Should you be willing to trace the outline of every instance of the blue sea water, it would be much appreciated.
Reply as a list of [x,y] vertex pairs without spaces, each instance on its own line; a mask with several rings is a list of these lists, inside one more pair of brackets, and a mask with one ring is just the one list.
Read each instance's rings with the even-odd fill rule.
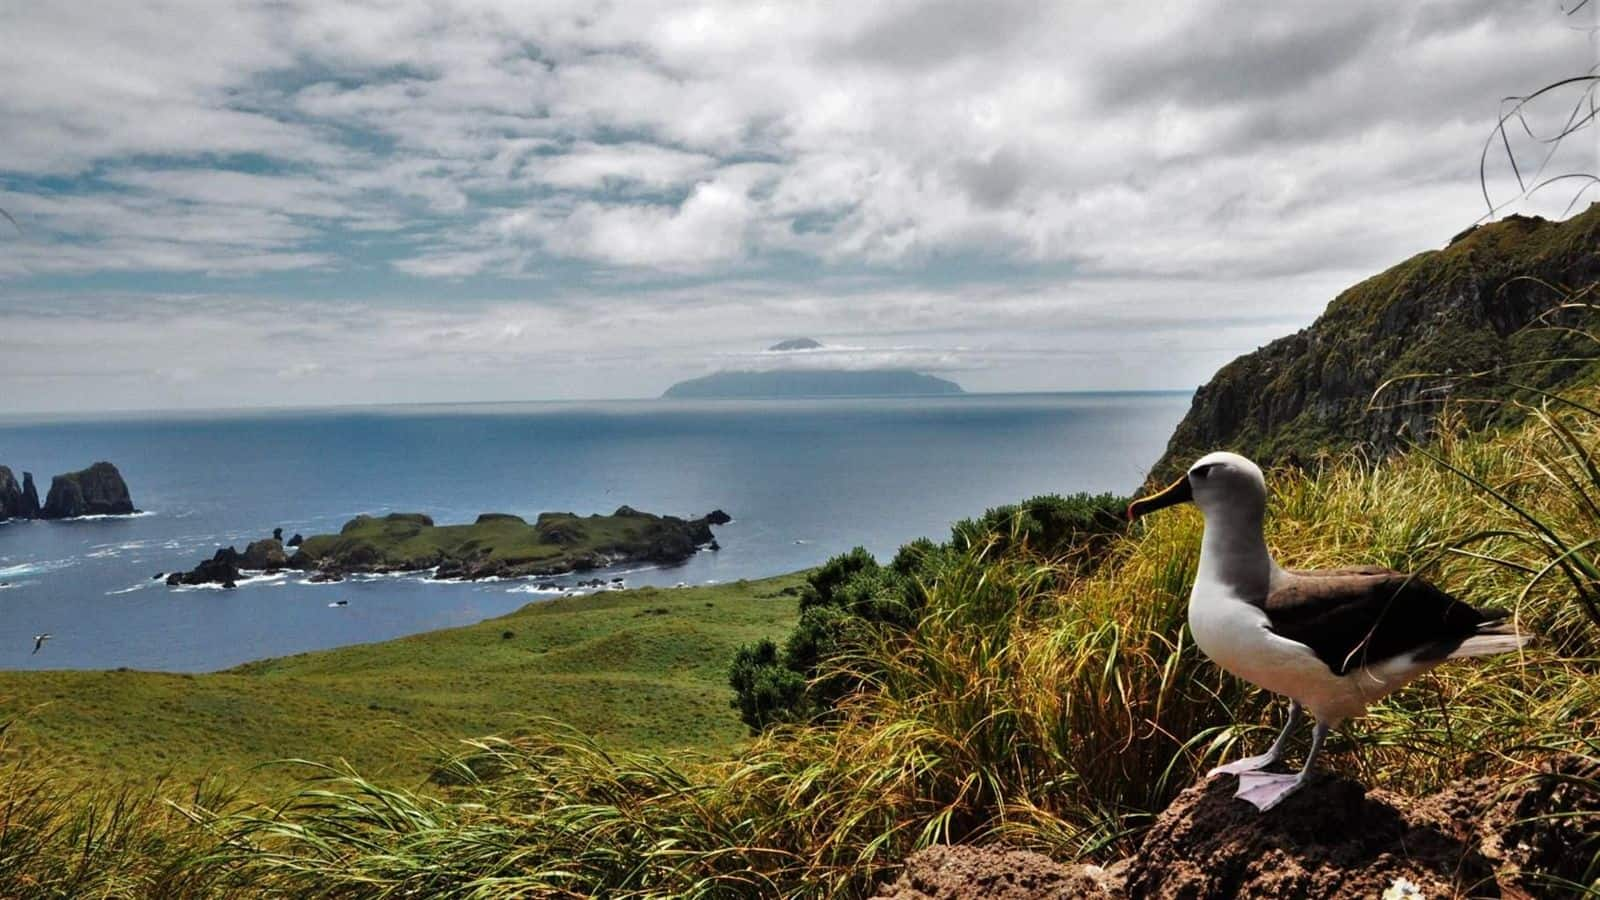
[[[541,599],[531,582],[441,583],[413,577],[381,577],[315,586],[295,574],[249,581],[236,589],[170,588],[152,575],[190,567],[222,545],[243,545],[282,526],[284,534],[329,532],[359,512],[422,511],[441,523],[469,521],[482,511],[607,513],[619,506],[687,516],[724,508],[735,520],[717,529],[721,552],[704,551],[682,566],[617,572],[629,586],[722,583],[795,571],[861,544],[882,558],[919,535],[943,540],[952,521],[1039,493],[1134,489],[1187,408],[1188,395],[1107,393],[895,399],[500,404],[0,419],[0,464],[32,471],[44,491],[51,475],[110,459],[124,473],[141,516],[0,524],[0,668],[116,668],[203,672],[248,661],[471,623]],[[31,652],[38,631],[54,635],[38,655]]]

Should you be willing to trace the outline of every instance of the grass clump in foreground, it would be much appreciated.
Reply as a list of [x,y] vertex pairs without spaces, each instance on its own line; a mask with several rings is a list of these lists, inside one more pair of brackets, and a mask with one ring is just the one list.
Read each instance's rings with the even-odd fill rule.
[[740,645],[793,624],[798,575],[760,581],[680,589],[645,588],[539,601],[487,622],[393,640],[254,662],[230,670],[204,674],[109,671],[0,672],[0,721],[12,720],[8,737],[12,751],[51,761],[57,778],[77,783],[168,780],[178,785],[217,775],[257,795],[289,789],[304,776],[300,769],[259,764],[286,758],[343,760],[373,777],[414,786],[432,770],[430,747],[448,746],[460,738],[525,730],[529,716],[559,717],[616,749],[685,748],[726,753],[744,737],[744,730],[727,710],[726,661]]
[[[962,530],[921,579],[920,614],[906,627],[877,628],[829,668],[860,680],[822,719],[772,727],[725,760],[619,751],[553,723],[525,737],[473,741],[448,768],[456,787],[443,794],[387,788],[348,769],[332,768],[272,808],[183,803],[196,824],[171,826],[180,867],[142,866],[151,879],[208,877],[210,890],[274,896],[427,896],[431,897],[864,895],[916,847],[936,842],[1000,839],[1062,857],[1113,858],[1129,848],[1148,818],[1208,767],[1271,738],[1266,698],[1202,660],[1182,626],[1201,524],[1193,512],[1163,517],[1137,533],[1111,538],[1093,567],[1029,542],[1016,518],[985,534]],[[1331,763],[1375,786],[1418,795],[1468,773],[1515,778],[1560,749],[1586,753],[1600,737],[1600,629],[1573,585],[1600,585],[1586,567],[1600,517],[1600,416],[1563,406],[1513,433],[1442,440],[1438,447],[1374,465],[1351,459],[1310,476],[1274,472],[1269,541],[1282,563],[1302,568],[1364,561],[1421,571],[1473,603],[1508,605],[1541,641],[1522,655],[1444,667],[1384,702],[1332,745]]]

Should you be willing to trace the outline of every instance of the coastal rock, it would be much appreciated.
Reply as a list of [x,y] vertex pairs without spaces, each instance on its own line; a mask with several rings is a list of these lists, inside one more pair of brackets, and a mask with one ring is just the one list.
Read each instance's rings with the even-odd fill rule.
[[232,586],[241,576],[239,569],[243,557],[233,546],[218,549],[212,558],[203,562],[188,572],[175,572],[168,575],[166,582],[169,586],[206,584],[210,583],[221,584],[225,587]]
[[286,543],[286,547],[299,547],[303,543],[304,537],[299,533],[295,533]]
[[0,466],[0,521],[11,519],[33,519],[39,517],[40,508],[37,493],[31,473],[24,472],[20,485],[11,470],[5,466]]
[[22,488],[22,503],[18,517],[25,518],[38,518],[41,511],[41,505],[32,473],[24,471],[23,475]]
[[285,568],[288,564],[289,560],[279,539],[275,537],[260,540],[250,543],[243,554],[239,564],[241,568],[256,570],[275,571]]
[[20,512],[23,503],[22,496],[22,488],[9,468],[4,466],[0,466],[0,521],[13,518],[22,518]]
[[60,519],[91,515],[116,515],[136,512],[125,481],[112,463],[100,461],[83,470],[55,476],[39,516],[46,519]]
[[[1569,295],[1552,284],[1577,290],[1600,279],[1600,203],[1563,223],[1516,215],[1457,236],[1447,248],[1418,255],[1339,294],[1311,326],[1228,363],[1198,391],[1151,478],[1164,481],[1201,453],[1226,447],[1265,463],[1310,464],[1322,455],[1359,447],[1382,455],[1402,445],[1404,437],[1425,438],[1449,399],[1501,399],[1516,396],[1513,381],[1544,390],[1558,387],[1586,372],[1593,347],[1582,333],[1537,325],[1566,326],[1579,311],[1558,312]],[[1522,413],[1510,404],[1456,403],[1471,425],[1507,424]]]
[[727,524],[732,521],[732,517],[721,509],[715,509],[705,516],[703,521],[712,526],[719,526]]

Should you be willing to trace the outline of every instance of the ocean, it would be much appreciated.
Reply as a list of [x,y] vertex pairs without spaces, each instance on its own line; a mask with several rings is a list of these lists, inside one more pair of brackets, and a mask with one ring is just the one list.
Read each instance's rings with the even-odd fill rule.
[[[249,581],[236,588],[169,588],[154,575],[191,567],[223,545],[243,546],[281,526],[285,535],[331,532],[357,513],[425,512],[441,524],[468,521],[483,511],[533,516],[543,511],[607,513],[624,504],[649,512],[689,516],[723,508],[734,520],[716,530],[721,551],[703,551],[682,566],[573,575],[556,581],[622,577],[627,586],[723,583],[801,570],[860,544],[883,559],[911,538],[946,538],[952,521],[1037,494],[1134,490],[1188,406],[1187,393],[1076,393],[889,399],[483,404],[94,416],[0,417],[0,464],[33,472],[43,494],[52,475],[109,459],[123,472],[140,515],[57,522],[29,521],[0,525],[0,668],[127,668],[206,672],[252,660],[393,637],[483,620],[553,595],[523,581],[454,583],[390,576],[311,585],[297,572]],[[32,636],[41,631],[54,637],[35,655]]]

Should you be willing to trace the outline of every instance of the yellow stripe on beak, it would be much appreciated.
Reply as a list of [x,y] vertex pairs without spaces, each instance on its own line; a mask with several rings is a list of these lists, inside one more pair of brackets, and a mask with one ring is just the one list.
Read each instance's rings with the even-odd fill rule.
[[1172,484],[1159,492],[1133,501],[1128,507],[1127,515],[1130,522],[1140,516],[1153,511],[1180,503],[1192,501],[1193,497],[1187,473]]

